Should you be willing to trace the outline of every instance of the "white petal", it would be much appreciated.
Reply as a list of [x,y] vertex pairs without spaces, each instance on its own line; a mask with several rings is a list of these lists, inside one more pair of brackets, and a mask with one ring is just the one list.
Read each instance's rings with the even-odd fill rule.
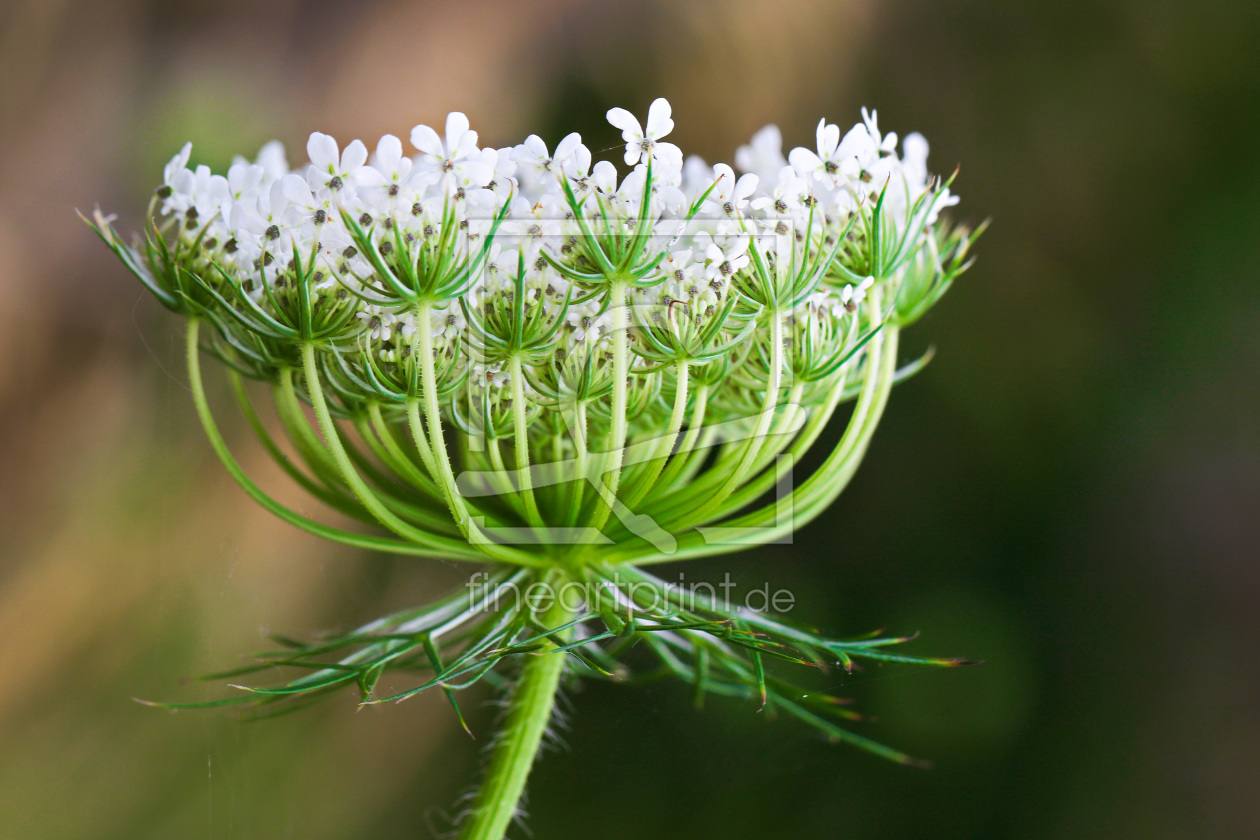
[[417,125],[411,130],[410,139],[413,146],[418,150],[423,153],[437,157],[442,157],[446,154],[441,140],[433,129],[426,125]]
[[400,139],[393,135],[387,134],[380,138],[376,150],[376,163],[383,171],[392,173],[398,170],[400,161],[402,157],[402,145]]
[[683,156],[680,148],[674,144],[668,143],[656,143],[653,149],[653,157],[666,169],[672,170],[681,168],[683,161]]
[[468,133],[470,125],[468,118],[461,112],[450,112],[446,121],[446,138],[448,151],[453,152],[460,147],[464,140],[464,136]]
[[290,173],[280,181],[284,197],[291,203],[302,206],[309,206],[313,201],[313,196],[305,179],[298,175]]
[[788,158],[790,164],[802,178],[816,177],[822,167],[822,160],[812,151],[803,147],[797,147],[791,151]]
[[629,141],[643,137],[642,129],[637,119],[630,112],[625,109],[617,107],[609,110],[605,116],[609,123],[623,132],[623,139]]
[[376,187],[385,186],[390,180],[378,169],[368,166],[357,168],[351,175],[354,181],[361,186]]
[[525,142],[513,149],[512,156],[517,162],[539,165],[547,159],[548,155],[544,141],[536,135],[531,135],[526,138]]
[[663,98],[657,98],[651,105],[649,109],[646,134],[653,139],[658,139],[667,135],[673,130],[672,110],[668,101]]
[[255,162],[264,169],[264,179],[269,182],[278,179],[288,172],[289,168],[283,144],[279,141],[270,141],[262,147]]
[[338,163],[338,147],[334,138],[329,135],[314,131],[310,136],[307,145],[307,152],[311,163],[322,172],[334,171]]
[[569,157],[581,144],[581,135],[575,132],[569,134],[560,141],[555,149],[554,158],[562,161]]
[[742,200],[746,199],[756,191],[759,181],[759,177],[752,173],[741,176],[734,189],[734,195],[738,200]]
[[908,162],[925,163],[929,152],[929,144],[925,137],[917,132],[912,132],[903,139],[903,157]]
[[349,172],[365,164],[368,154],[366,147],[360,140],[356,139],[349,144],[342,153],[341,158],[341,172]]

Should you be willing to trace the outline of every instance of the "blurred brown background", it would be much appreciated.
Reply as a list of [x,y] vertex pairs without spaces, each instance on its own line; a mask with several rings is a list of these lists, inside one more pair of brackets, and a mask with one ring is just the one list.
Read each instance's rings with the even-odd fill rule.
[[[130,697],[205,698],[218,688],[180,685],[180,678],[230,665],[264,643],[260,633],[344,627],[460,583],[457,571],[437,563],[365,556],[310,539],[269,518],[229,481],[197,431],[181,368],[178,328],[73,215],[98,203],[133,229],[167,158],[190,138],[196,161],[218,166],[276,136],[299,161],[310,130],[369,140],[464,109],[488,145],[581,130],[593,149],[616,143],[603,111],[669,97],[684,150],[723,160],[762,123],[779,122],[789,146],[810,143],[819,116],[851,124],[863,104],[878,107],[883,128],[926,133],[938,172],[961,162],[959,216],[994,219],[975,269],[908,338],[907,354],[936,344],[938,360],[896,394],[867,464],[834,510],[787,545],[703,565],[798,592],[797,617],[850,635],[878,627],[925,633],[917,650],[987,658],[986,666],[948,673],[878,668],[844,687],[880,718],[862,731],[937,762],[928,773],[887,765],[735,704],[693,712],[683,687],[588,686],[574,697],[570,750],[548,756],[531,787],[531,825],[539,838],[1242,838],[1259,836],[1260,633],[1260,282],[1260,6],[1250,0],[1169,0],[650,2],[113,2],[6,0],[0,21],[0,838],[422,838],[443,830],[452,801],[475,778],[477,752],[437,696],[356,713],[352,696],[276,721],[245,725],[226,714],[168,714],[132,704]],[[273,487],[283,487],[241,428],[228,425],[238,452]],[[483,706],[471,718],[484,741],[494,715]]]

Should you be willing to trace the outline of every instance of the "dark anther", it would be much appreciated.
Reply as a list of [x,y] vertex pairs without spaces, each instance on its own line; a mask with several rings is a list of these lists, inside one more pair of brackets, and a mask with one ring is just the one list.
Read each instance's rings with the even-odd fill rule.
[[314,217],[314,224],[321,225],[327,222],[327,213],[323,208],[316,210]]
[[835,162],[829,161],[824,164],[825,171],[829,174],[836,174],[838,171],[838,166]]
[[333,191],[337,191],[341,189],[343,185],[342,179],[338,176],[333,176],[327,183],[328,188]]
[[230,238],[224,245],[224,251],[229,254],[235,253],[238,247],[236,240],[234,238]]
[[163,185],[156,190],[156,195],[160,198],[164,199],[169,197],[173,191],[169,185]]
[[372,224],[372,216],[364,211],[358,219],[358,223],[362,226],[366,226]]
[[269,240],[273,241],[278,239],[280,235],[280,231],[278,226],[273,224],[267,228],[264,235]]
[[216,238],[211,237],[204,240],[203,244],[206,249],[212,249],[216,247],[218,243]]
[[398,184],[391,184],[388,189],[388,195],[392,197],[397,196],[399,189]]
[[342,255],[347,259],[351,259],[357,255],[357,249],[353,246],[348,246],[343,250]]
[[387,241],[380,244],[379,250],[382,255],[387,255],[393,252],[393,244]]

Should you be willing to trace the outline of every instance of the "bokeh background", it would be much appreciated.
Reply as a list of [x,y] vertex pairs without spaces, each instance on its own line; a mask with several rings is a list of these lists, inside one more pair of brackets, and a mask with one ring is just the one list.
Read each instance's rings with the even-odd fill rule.
[[[788,545],[709,562],[688,575],[722,573],[797,591],[796,617],[850,635],[878,627],[923,633],[916,651],[986,658],[987,665],[954,671],[872,668],[842,685],[880,719],[862,731],[937,763],[931,772],[894,767],[733,703],[694,712],[683,687],[588,686],[570,695],[569,748],[547,756],[530,787],[530,825],[538,838],[1248,838],[1260,836],[1260,281],[1260,6],[1250,0],[969,0],[778,0],[493,3],[5,0],[0,14],[0,836],[17,840],[415,838],[441,834],[455,799],[475,777],[479,753],[437,696],[356,712],[353,696],[264,724],[243,724],[227,714],[160,713],[130,699],[209,697],[180,678],[228,666],[264,644],[263,632],[340,628],[459,584],[457,569],[329,547],[271,520],[229,481],[198,432],[181,371],[178,329],[73,215],[98,202],[133,229],[167,158],[188,138],[196,160],[218,166],[276,136],[299,158],[310,130],[371,140],[461,108],[492,145],[580,130],[597,149],[616,142],[602,115],[613,104],[641,112],[655,95],[673,101],[682,148],[720,161],[766,121],[782,125],[788,146],[810,143],[819,116],[851,124],[864,104],[878,106],[883,128],[926,133],[937,172],[961,163],[959,216],[994,219],[974,269],[907,338],[906,355],[936,345],[937,361],[896,393],[867,461],[842,501]],[[228,428],[249,468],[282,487],[240,427]],[[470,723],[485,741],[494,709],[474,702]]]

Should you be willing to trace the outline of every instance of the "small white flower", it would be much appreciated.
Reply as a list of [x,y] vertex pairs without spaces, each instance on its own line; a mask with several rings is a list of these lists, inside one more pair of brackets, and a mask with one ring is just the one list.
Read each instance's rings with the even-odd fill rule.
[[308,139],[307,150],[311,163],[307,176],[308,183],[312,189],[325,188],[335,193],[343,189],[354,171],[363,166],[367,159],[367,150],[364,144],[357,139],[351,142],[339,155],[338,146],[334,138],[329,135],[314,131]]
[[[530,135],[523,144],[515,147],[511,153],[511,159],[516,162],[522,171],[528,172],[539,180],[549,177],[555,178],[581,144],[581,136],[577,133],[571,133],[561,140],[556,147],[554,155],[548,152],[545,142],[536,135]],[[587,158],[589,166],[589,152]]]
[[750,263],[750,257],[746,254],[750,243],[750,236],[739,236],[727,240],[726,244],[721,246],[715,241],[709,239],[705,252],[706,265],[705,270],[706,278],[711,282],[725,282]]
[[357,317],[366,327],[372,340],[382,340],[390,338],[393,332],[394,326],[399,320],[397,316],[388,312],[372,308],[357,313]]
[[622,136],[626,143],[625,164],[631,165],[651,159],[668,168],[676,168],[682,165],[682,151],[674,144],[660,142],[661,138],[669,134],[674,128],[669,102],[663,98],[658,98],[650,105],[646,131],[630,112],[622,108],[614,108],[608,111],[606,117],[609,123],[622,131]]
[[395,136],[387,134],[381,137],[370,165],[358,167],[352,174],[355,183],[371,190],[383,191],[388,198],[395,198],[413,179],[413,160],[403,155],[402,142]]
[[759,179],[756,174],[745,174],[737,180],[731,167],[721,162],[713,167],[714,185],[702,210],[706,213],[721,217],[736,218],[748,204],[750,198],[756,191]]
[[807,183],[799,177],[793,166],[783,166],[779,171],[773,188],[769,194],[764,194],[752,200],[750,205],[755,209],[776,216],[796,216],[809,195],[809,188]]
[[600,338],[603,333],[604,328],[608,325],[611,314],[597,315],[598,305],[593,306],[589,304],[571,307],[566,317],[566,323],[573,329],[572,340],[575,345],[594,341]]
[[874,283],[874,277],[868,276],[856,287],[850,284],[846,285],[840,294],[840,300],[842,305],[846,311],[853,312],[865,300],[867,292]]
[[412,143],[422,154],[417,166],[423,170],[461,178],[483,187],[494,177],[494,167],[480,157],[477,145],[478,133],[471,130],[468,119],[462,112],[452,112],[446,119],[446,137],[441,139],[433,129],[425,125],[419,125],[413,128],[410,137]]
[[877,121],[877,111],[873,110],[869,111],[863,106],[862,111],[863,122],[879,157],[884,158],[892,155],[896,148],[898,136],[895,132],[891,132],[881,137]]
[[478,363],[473,365],[470,380],[473,385],[483,387],[487,389],[493,388],[500,389],[510,381],[510,371],[503,369],[503,365],[499,363],[488,365]]

